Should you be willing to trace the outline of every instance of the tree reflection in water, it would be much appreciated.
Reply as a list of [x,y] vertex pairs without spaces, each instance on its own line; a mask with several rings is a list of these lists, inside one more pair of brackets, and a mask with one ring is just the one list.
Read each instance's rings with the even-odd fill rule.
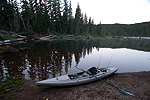
[[[35,80],[42,80],[54,77],[63,75],[68,73],[69,68],[71,68],[73,58],[74,56],[76,64],[79,64],[81,58],[85,58],[85,56],[91,54],[94,47],[99,51],[100,48],[127,48],[140,50],[145,51],[150,51],[150,40],[132,39],[92,39],[90,40],[70,40],[52,41],[33,43],[29,43],[17,45],[17,46],[22,47],[26,46],[26,47],[30,48],[30,50],[19,53],[13,54],[4,54],[0,56],[0,76],[1,78],[5,76],[11,76],[17,77],[19,76],[24,77],[26,76],[30,78],[28,79]],[[101,55],[96,55],[99,56]]]

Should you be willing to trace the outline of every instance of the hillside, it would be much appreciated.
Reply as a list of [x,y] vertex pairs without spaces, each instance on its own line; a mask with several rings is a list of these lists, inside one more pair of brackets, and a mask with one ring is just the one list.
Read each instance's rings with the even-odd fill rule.
[[101,27],[101,35],[106,36],[139,36],[143,37],[141,36],[146,37],[144,36],[149,37],[150,35],[150,22],[142,22],[144,23],[129,24],[102,24]]

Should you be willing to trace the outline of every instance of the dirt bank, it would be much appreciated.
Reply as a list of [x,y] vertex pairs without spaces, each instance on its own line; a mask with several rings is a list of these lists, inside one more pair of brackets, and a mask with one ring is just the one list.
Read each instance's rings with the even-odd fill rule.
[[105,99],[114,100],[150,100],[150,72],[137,72],[135,73],[118,73],[109,77],[108,77],[103,80],[107,81],[124,90],[134,94],[136,96],[134,97],[129,97],[121,93],[121,92],[114,88],[101,81],[97,81],[92,83],[78,86],[70,87],[62,87],[43,89],[44,90],[38,89],[35,85],[35,81],[25,80],[25,82],[22,86],[23,91],[21,91],[15,99],[16,100],[107,100]]

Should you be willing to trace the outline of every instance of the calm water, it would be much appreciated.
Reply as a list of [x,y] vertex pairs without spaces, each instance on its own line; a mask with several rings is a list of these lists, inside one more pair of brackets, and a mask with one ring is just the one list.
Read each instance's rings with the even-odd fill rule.
[[93,66],[106,67],[115,66],[119,67],[118,73],[127,72],[129,72],[150,71],[150,40],[146,39],[93,39],[89,40],[72,40],[50,41],[33,43],[29,43],[17,45],[15,46],[23,47],[27,46],[26,47],[30,48],[30,50],[19,53],[13,54],[4,54],[0,56],[0,77],[9,76],[21,76],[31,80],[41,80],[50,78],[67,74],[76,72],[80,71],[74,67],[77,63],[79,67],[80,67],[86,70],[87,69]]

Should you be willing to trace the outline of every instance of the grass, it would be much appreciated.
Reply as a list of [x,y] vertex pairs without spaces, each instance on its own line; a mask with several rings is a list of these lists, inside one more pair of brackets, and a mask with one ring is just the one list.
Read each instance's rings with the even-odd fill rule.
[[16,37],[12,36],[3,36],[1,37],[5,40],[7,40],[18,39]]
[[7,51],[7,49],[3,47],[0,47],[0,50],[5,51]]
[[55,34],[57,37],[66,36],[65,34]]
[[20,78],[11,78],[7,81],[3,83],[0,84],[0,100],[13,100],[21,90],[20,89],[21,84],[23,84],[23,78],[19,77]]
[[66,36],[66,38],[71,39],[75,38],[74,37],[73,35],[71,36]]
[[25,36],[30,35],[34,35],[35,33],[31,31],[29,31],[25,30],[21,32],[21,35]]
[[6,34],[6,32],[1,32],[2,34]]

